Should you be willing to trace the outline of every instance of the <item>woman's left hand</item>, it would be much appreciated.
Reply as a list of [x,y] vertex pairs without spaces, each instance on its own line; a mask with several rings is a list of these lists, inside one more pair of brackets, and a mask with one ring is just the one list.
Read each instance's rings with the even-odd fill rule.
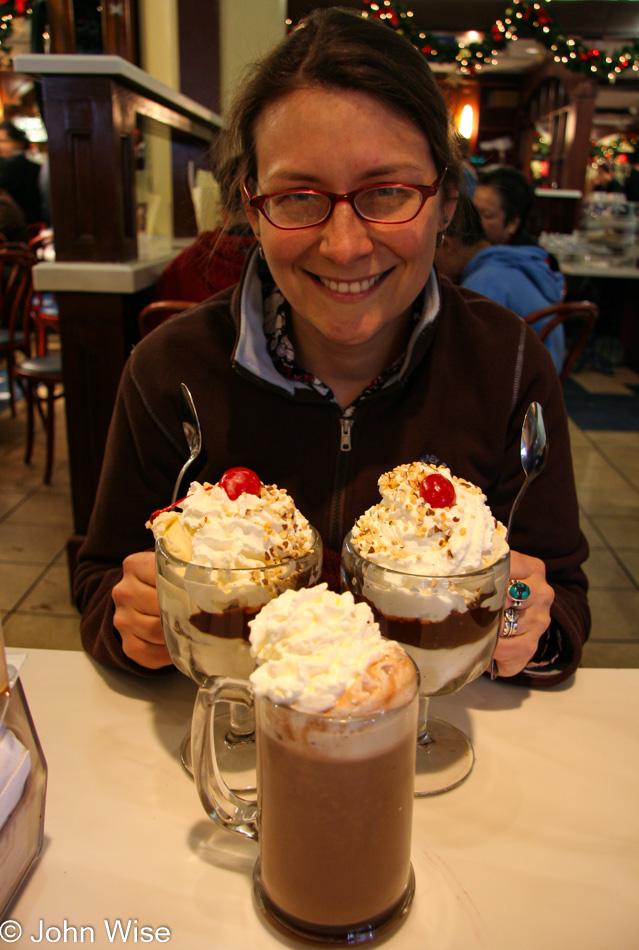
[[[530,587],[530,594],[524,605],[517,609],[517,628],[515,633],[507,637],[500,636],[494,656],[498,669],[498,675],[502,677],[513,676],[524,669],[536,652],[539,641],[551,622],[550,608],[554,598],[554,590],[546,583],[545,563],[539,559],[511,550],[510,577],[524,582]],[[513,607],[513,600],[508,595],[505,608]]]

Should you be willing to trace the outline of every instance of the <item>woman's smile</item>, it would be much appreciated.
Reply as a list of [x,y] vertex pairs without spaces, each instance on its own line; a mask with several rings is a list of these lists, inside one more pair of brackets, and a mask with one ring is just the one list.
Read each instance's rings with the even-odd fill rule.
[[326,289],[340,296],[352,297],[363,294],[375,287],[390,273],[390,269],[384,273],[379,273],[373,276],[360,278],[354,280],[350,279],[325,277],[318,275],[310,275],[315,279],[319,281]]

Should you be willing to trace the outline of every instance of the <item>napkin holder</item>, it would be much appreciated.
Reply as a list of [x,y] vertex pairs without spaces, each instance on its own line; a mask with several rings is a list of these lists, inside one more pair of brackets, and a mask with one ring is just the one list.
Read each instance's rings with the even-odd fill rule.
[[[14,668],[15,680],[9,666],[10,695],[4,717],[4,722],[0,729],[9,730],[28,752],[30,763],[30,770],[18,802],[0,830],[0,921],[4,920],[11,905],[14,901],[41,853],[44,839],[44,818],[47,780],[47,766],[19,676]],[[4,649],[0,632],[0,650]]]

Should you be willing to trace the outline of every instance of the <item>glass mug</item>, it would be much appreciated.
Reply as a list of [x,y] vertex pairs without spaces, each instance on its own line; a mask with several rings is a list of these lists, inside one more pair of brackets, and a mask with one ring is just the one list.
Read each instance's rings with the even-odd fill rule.
[[[405,707],[360,717],[336,718],[299,711],[254,694],[249,682],[213,676],[200,687],[194,708],[192,730],[194,777],[204,809],[210,817],[230,830],[259,842],[260,853],[252,877],[259,911],[274,928],[288,936],[329,944],[366,942],[395,930],[407,916],[414,892],[414,876],[410,856],[418,698],[418,687]],[[214,738],[216,707],[220,703],[243,703],[255,711],[257,762],[257,802],[239,797],[223,782]]]

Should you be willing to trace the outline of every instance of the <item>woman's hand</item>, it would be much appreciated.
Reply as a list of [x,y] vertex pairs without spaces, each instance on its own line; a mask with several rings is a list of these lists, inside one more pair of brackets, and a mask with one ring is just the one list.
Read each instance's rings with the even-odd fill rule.
[[114,625],[122,639],[123,652],[131,659],[140,665],[152,669],[157,669],[171,664],[171,659],[165,644],[161,621],[156,588],[155,560],[153,552],[140,552],[128,556],[123,562],[123,579],[113,587],[112,596],[115,604]]
[[[500,636],[494,656],[498,666],[498,675],[504,677],[513,676],[523,670],[536,652],[540,638],[547,629],[551,621],[550,608],[554,598],[554,590],[546,583],[545,566],[543,561],[511,550],[510,578],[524,581],[530,588],[530,595],[523,606],[517,609],[517,633],[506,638]],[[506,608],[514,606],[512,599],[507,597]]]

